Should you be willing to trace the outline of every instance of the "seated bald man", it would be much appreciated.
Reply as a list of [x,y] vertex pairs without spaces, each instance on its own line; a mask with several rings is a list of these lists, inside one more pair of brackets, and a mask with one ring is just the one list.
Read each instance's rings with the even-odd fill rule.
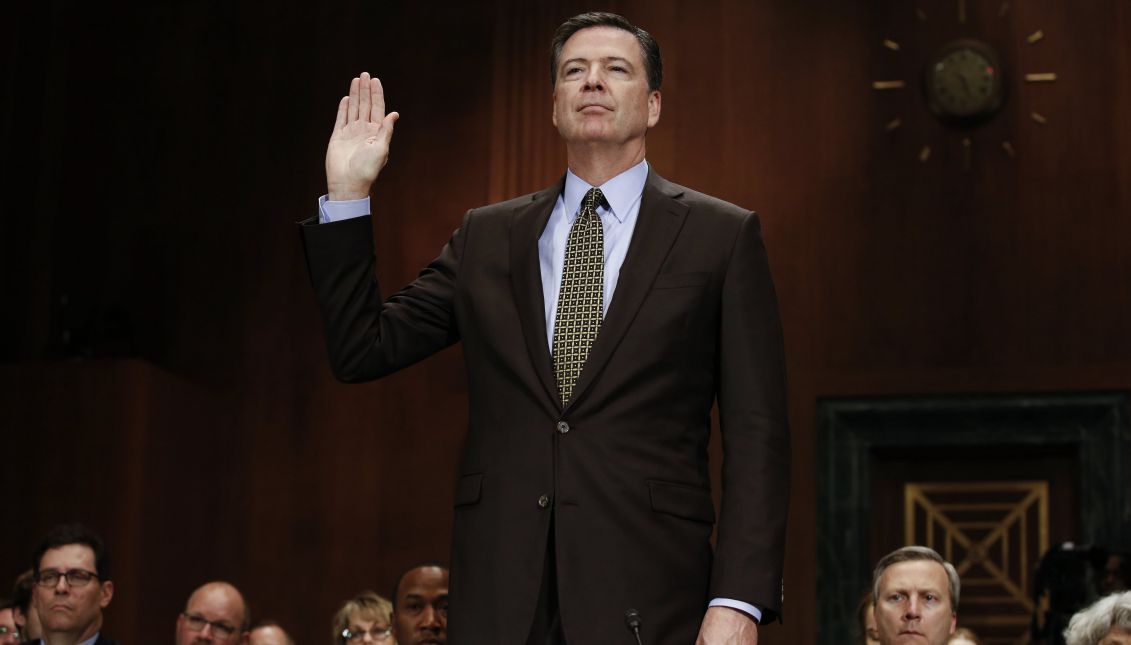
[[193,645],[207,643],[222,645],[247,645],[250,625],[250,610],[241,592],[231,584],[220,580],[204,584],[191,594],[184,609],[178,616],[176,623],[176,645]]

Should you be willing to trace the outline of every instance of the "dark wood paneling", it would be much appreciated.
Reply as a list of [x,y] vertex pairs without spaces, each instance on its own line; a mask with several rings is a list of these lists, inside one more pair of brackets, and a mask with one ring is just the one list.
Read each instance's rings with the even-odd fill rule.
[[[401,112],[392,159],[375,192],[378,274],[389,288],[404,284],[436,253],[467,207],[540,187],[560,174],[563,157],[550,124],[545,40],[559,20],[582,8],[574,2],[438,2],[420,6],[326,3],[156,5],[130,11],[58,1],[22,6],[7,28],[0,187],[9,198],[0,250],[5,302],[0,339],[7,395],[30,406],[47,405],[49,392],[63,393],[59,415],[34,415],[38,428],[107,435],[89,455],[125,481],[138,514],[107,515],[107,490],[96,485],[65,496],[37,483],[40,443],[9,466],[5,481],[25,492],[8,507],[26,530],[0,538],[2,552],[21,555],[55,517],[48,508],[97,524],[114,539],[123,566],[146,572],[120,586],[111,624],[126,642],[167,639],[176,612],[193,585],[212,577],[230,578],[246,589],[258,614],[278,618],[305,642],[322,640],[334,605],[363,586],[383,590],[404,563],[447,554],[451,485],[463,431],[466,387],[458,348],[377,384],[342,386],[330,378],[292,221],[309,216],[323,187],[322,158],[336,100],[353,74],[366,69],[385,79],[390,106]],[[608,4],[654,32],[667,62],[662,121],[649,137],[649,160],[668,178],[760,211],[782,306],[789,361],[795,460],[786,587],[786,625],[765,629],[764,643],[810,643],[816,617],[814,409],[818,396],[1131,387],[1131,270],[1123,247],[1131,236],[1131,8],[1117,0],[1070,6],[1049,1],[1014,3],[1008,23],[993,27],[1007,60],[1060,74],[1052,86],[1017,86],[1001,117],[976,136],[976,165],[966,173],[952,149],[953,136],[929,121],[912,92],[893,103],[868,87],[892,62],[879,40],[916,24],[906,3],[746,2],[735,0],[653,3],[625,0]],[[158,397],[141,387],[101,420],[83,418],[83,396],[65,388],[67,377],[32,364],[72,354],[139,356],[176,383]],[[105,422],[134,408],[133,400],[149,400],[145,469],[134,464],[130,425]],[[906,70],[937,35],[907,41]],[[995,151],[995,136],[1015,142],[1014,161]],[[897,111],[907,123],[893,138],[882,125]],[[937,149],[927,165],[913,159],[923,140]],[[943,15],[954,3],[922,0],[930,15]],[[1032,47],[1017,40],[1039,27],[1047,39]],[[95,361],[86,367],[114,380],[115,368]],[[1027,118],[1032,109],[1049,117],[1042,127]],[[4,416],[5,439],[21,431]]]

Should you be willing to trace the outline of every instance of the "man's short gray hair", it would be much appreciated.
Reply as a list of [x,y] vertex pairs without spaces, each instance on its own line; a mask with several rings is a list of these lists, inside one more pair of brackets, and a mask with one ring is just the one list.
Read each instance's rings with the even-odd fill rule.
[[956,612],[959,603],[960,585],[959,577],[955,567],[934,550],[928,547],[920,546],[905,546],[890,553],[879,560],[873,574],[873,595],[877,603],[880,601],[879,582],[886,569],[895,564],[912,561],[932,561],[941,565],[944,569],[948,578],[948,588],[952,612]]
[[1096,645],[1114,626],[1131,633],[1131,590],[1106,596],[1073,615],[1067,628],[1063,633],[1067,645]]

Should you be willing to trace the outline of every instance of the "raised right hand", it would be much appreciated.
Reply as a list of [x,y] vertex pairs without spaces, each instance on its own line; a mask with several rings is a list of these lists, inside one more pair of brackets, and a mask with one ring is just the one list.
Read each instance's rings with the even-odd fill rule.
[[348,95],[341,99],[326,155],[326,169],[329,200],[359,199],[368,196],[371,185],[387,162],[394,125],[400,115],[395,111],[386,115],[383,89],[379,80],[363,72],[359,78],[352,79]]

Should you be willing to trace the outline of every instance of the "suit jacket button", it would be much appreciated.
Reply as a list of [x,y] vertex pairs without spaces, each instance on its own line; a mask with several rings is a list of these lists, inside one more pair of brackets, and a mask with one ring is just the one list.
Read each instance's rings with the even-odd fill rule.
[[547,508],[549,506],[550,500],[548,495],[543,494],[539,497],[537,502],[539,507],[543,509]]
[[564,434],[570,431],[570,427],[568,423],[564,421],[558,421],[556,427],[557,431],[561,434]]

